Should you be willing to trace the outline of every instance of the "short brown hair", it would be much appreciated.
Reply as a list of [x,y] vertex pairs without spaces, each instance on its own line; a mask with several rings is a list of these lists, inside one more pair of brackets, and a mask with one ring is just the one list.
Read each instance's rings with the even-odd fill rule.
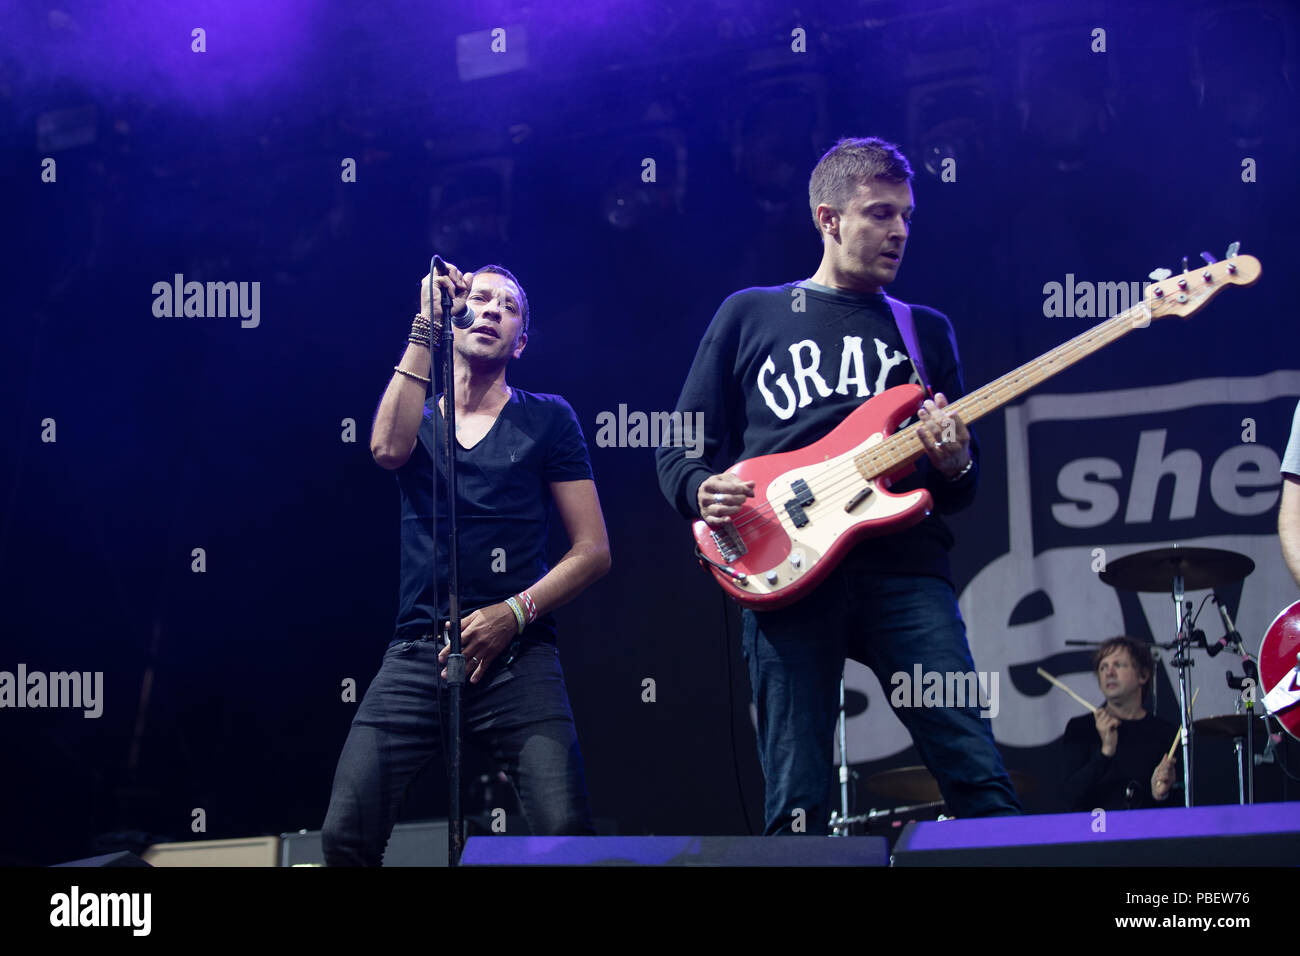
[[897,184],[910,182],[914,174],[907,160],[897,145],[875,137],[867,138],[842,138],[820,158],[811,175],[809,185],[809,199],[811,212],[819,234],[821,230],[816,211],[821,203],[842,210],[860,185],[878,179]]
[[1126,649],[1138,670],[1139,677],[1146,675],[1150,686],[1150,679],[1154,674],[1154,662],[1148,644],[1127,636],[1115,636],[1104,641],[1093,654],[1092,665],[1094,675],[1098,670],[1102,660],[1119,648]]

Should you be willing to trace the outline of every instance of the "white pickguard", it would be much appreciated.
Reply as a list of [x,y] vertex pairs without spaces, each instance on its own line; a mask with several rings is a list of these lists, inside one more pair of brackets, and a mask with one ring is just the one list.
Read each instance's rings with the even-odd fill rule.
[[[781,590],[808,572],[839,539],[860,523],[874,523],[905,512],[919,501],[923,493],[919,490],[897,497],[882,494],[879,488],[889,486],[882,478],[870,482],[873,492],[848,514],[844,507],[867,483],[852,461],[856,456],[884,440],[885,436],[877,432],[850,450],[827,460],[793,469],[772,480],[762,492],[791,541],[790,555],[775,566],[749,576],[746,589],[762,595]],[[791,485],[801,478],[814,495],[814,502],[803,509],[810,521],[798,529],[784,506],[786,502],[796,497]]]

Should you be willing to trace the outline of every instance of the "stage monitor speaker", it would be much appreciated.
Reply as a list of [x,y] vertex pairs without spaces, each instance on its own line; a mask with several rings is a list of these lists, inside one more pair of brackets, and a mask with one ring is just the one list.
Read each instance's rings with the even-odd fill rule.
[[279,837],[251,837],[230,839],[152,844],[143,854],[144,860],[155,867],[276,867],[279,848]]
[[[448,866],[448,821],[443,819],[398,823],[394,828],[385,852],[383,867],[411,867]],[[320,831],[301,830],[295,833],[286,833],[281,836],[280,866],[324,866]]]
[[808,836],[752,837],[711,836],[705,837],[675,836],[625,837],[579,836],[542,837],[476,836],[469,839],[462,857],[462,865],[625,866],[715,866],[738,867],[763,866],[884,866],[887,862],[887,841],[882,837],[831,838]]
[[1225,805],[970,819],[909,823],[894,849],[892,863],[896,866],[1293,866],[1300,857],[1300,802],[1245,805]]
[[55,867],[151,867],[149,863],[130,851],[120,851],[62,863],[54,864]]

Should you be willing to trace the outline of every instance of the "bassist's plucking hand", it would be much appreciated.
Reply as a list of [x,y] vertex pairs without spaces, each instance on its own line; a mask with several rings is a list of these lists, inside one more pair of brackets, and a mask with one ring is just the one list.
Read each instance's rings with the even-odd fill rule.
[[740,511],[747,497],[754,497],[754,481],[746,482],[734,475],[725,473],[711,476],[701,483],[697,492],[697,504],[700,515],[710,526],[717,527],[729,523],[732,516]]

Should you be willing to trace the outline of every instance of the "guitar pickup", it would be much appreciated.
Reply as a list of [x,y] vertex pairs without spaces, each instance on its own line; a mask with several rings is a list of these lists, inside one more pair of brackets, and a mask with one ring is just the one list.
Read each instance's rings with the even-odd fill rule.
[[804,509],[816,500],[805,480],[797,479],[790,484],[795,497],[785,503],[785,509],[796,527],[802,527],[808,524],[810,520],[807,516]]
[[794,500],[800,505],[805,507],[816,500],[805,480],[801,479],[793,481],[791,487],[796,496]]
[[725,563],[730,564],[746,554],[748,549],[742,537],[732,524],[709,530],[714,543]]

